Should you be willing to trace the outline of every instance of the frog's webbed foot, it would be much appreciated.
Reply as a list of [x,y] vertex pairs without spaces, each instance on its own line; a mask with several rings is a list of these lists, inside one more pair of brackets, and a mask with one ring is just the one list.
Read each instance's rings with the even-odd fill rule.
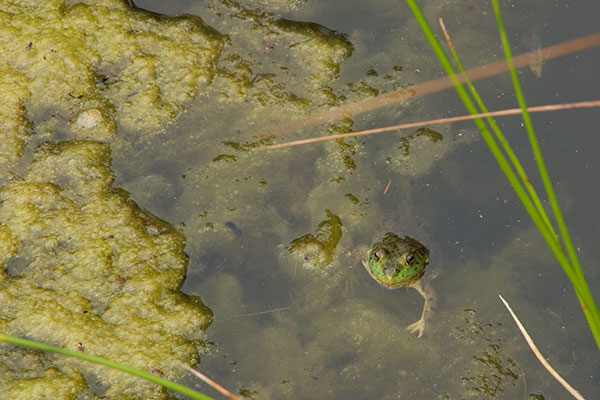
[[427,280],[422,279],[410,286],[414,288],[424,297],[424,302],[422,315],[420,319],[406,328],[411,333],[416,333],[418,338],[421,338],[424,332],[427,322],[432,318],[437,302],[435,292]]
[[417,333],[417,337],[420,338],[422,337],[425,327],[425,322],[424,318],[419,319],[419,320],[412,324],[405,329],[411,333]]

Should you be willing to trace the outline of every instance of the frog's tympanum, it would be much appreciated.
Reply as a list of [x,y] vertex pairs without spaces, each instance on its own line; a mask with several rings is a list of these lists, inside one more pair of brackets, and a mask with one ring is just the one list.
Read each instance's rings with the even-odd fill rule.
[[418,337],[422,336],[427,321],[431,318],[433,309],[436,304],[435,294],[431,286],[422,278],[429,264],[429,250],[418,241],[408,236],[402,238],[388,231],[380,242],[376,242],[369,250],[367,254],[367,261],[363,260],[363,264],[368,273],[380,284],[389,288],[407,287],[413,287],[422,295],[425,301],[422,316],[418,321],[407,327],[410,332],[417,333]]

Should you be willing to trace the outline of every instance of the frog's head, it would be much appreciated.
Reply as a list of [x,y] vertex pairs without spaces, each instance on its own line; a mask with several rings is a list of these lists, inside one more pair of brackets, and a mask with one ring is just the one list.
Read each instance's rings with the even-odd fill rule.
[[429,264],[429,251],[426,247],[416,240],[407,236],[402,238],[388,231],[380,242],[375,243],[367,253],[367,262],[362,262],[371,276],[381,284],[390,288],[404,287],[413,284],[421,278]]

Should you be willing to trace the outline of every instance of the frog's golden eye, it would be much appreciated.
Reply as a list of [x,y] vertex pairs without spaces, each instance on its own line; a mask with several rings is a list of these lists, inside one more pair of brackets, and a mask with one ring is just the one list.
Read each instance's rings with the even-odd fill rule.
[[414,263],[415,259],[414,255],[413,253],[409,253],[406,257],[406,262],[408,265],[412,265]]

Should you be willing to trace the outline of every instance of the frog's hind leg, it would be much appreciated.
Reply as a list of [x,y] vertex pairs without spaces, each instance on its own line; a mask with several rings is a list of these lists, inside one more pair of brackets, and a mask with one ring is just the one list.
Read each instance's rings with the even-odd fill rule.
[[434,310],[437,304],[437,301],[435,293],[432,287],[426,279],[422,279],[410,286],[416,289],[424,298],[424,303],[422,315],[420,319],[406,328],[410,333],[417,333],[418,338],[422,337],[426,325],[431,319],[434,313]]

